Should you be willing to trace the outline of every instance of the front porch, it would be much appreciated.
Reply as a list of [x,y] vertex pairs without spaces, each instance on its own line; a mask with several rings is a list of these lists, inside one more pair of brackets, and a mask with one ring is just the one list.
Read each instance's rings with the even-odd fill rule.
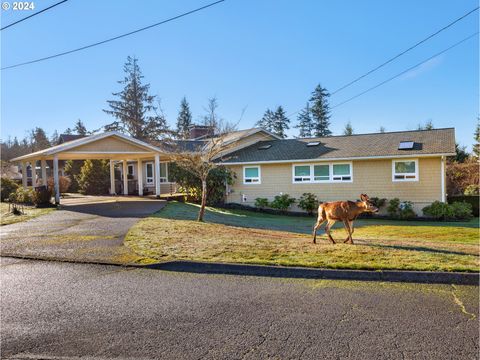
[[[30,154],[19,157],[12,160],[21,163],[22,171],[22,183],[24,187],[33,186],[48,186],[47,167],[47,162],[52,164],[55,204],[60,204],[60,197],[59,178],[64,170],[59,168],[59,162],[67,160],[97,160],[106,159],[110,161],[110,195],[153,195],[158,198],[163,194],[173,194],[176,190],[176,185],[168,180],[168,164],[170,160],[168,154],[160,148],[117,132],[109,132],[98,134],[75,140]],[[31,182],[28,178],[27,168],[35,169],[40,162],[40,171],[31,171]]]

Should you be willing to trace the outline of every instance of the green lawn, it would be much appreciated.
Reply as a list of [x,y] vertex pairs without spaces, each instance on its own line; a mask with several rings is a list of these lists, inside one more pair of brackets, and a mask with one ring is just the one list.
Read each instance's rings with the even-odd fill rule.
[[46,214],[56,209],[53,208],[37,208],[30,206],[24,206],[23,208],[24,214],[20,215],[15,215],[9,212],[9,204],[1,201],[0,206],[0,224],[1,226],[24,221]]
[[[209,261],[334,268],[365,269],[397,269],[442,271],[479,271],[479,244],[478,219],[467,222],[448,223],[415,221],[395,221],[371,219],[359,220],[355,222],[354,245],[339,244],[333,245],[327,241],[323,229],[319,231],[318,245],[311,243],[311,230],[315,220],[313,217],[280,216],[241,210],[229,210],[208,208],[204,223],[194,222],[198,209],[196,205],[171,202],[164,209],[150,217],[142,220],[131,229],[126,238],[125,243],[142,256],[150,257],[162,260],[186,260]],[[334,238],[342,242],[346,237],[346,232],[340,223],[332,233]]]

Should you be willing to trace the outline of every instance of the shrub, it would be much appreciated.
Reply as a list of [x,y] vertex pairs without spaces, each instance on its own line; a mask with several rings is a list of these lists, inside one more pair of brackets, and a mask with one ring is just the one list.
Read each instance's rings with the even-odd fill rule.
[[[72,182],[71,178],[67,176],[59,176],[59,188],[61,195],[69,190]],[[50,190],[53,195],[54,189],[54,179],[55,178],[51,177],[47,180],[48,187]]]
[[277,195],[271,203],[270,206],[275,209],[281,210],[282,211],[286,211],[294,202],[295,204],[295,198],[290,197],[288,194],[283,194],[281,195]]
[[255,207],[263,209],[269,206],[269,202],[267,198],[256,198],[255,201]]
[[312,215],[314,211],[318,208],[319,202],[315,194],[309,193],[303,193],[303,194],[300,198],[298,204],[299,207],[305,211],[310,215]]
[[10,202],[15,203],[25,204],[29,205],[34,204],[35,195],[35,191],[31,188],[27,188],[19,187],[15,192],[10,194],[9,199]]
[[[65,172],[70,179],[71,181],[70,187],[64,192],[68,191],[70,192],[77,193],[79,190],[79,185],[76,179],[80,173],[82,167],[85,161],[81,160],[66,160],[64,168]],[[63,191],[60,192],[63,193]]]
[[435,219],[442,220],[468,220],[473,217],[472,212],[472,206],[465,202],[455,202],[451,204],[444,203],[439,201],[435,201],[430,205],[423,208],[422,210],[424,214]]
[[78,176],[75,177],[79,185],[80,193],[90,195],[100,195],[107,194],[109,190],[110,185],[109,162],[105,160],[86,160],[83,165]]
[[472,207],[473,216],[479,216],[480,208],[479,210],[480,204],[480,196],[478,195],[468,196],[462,195],[460,196],[449,196],[447,199],[449,204],[451,204],[455,202],[465,202],[469,203]]
[[388,214],[393,218],[404,219],[410,219],[416,217],[416,215],[413,209],[413,203],[409,201],[405,201],[401,202],[398,198],[390,199],[387,209]]
[[1,189],[0,193],[1,201],[4,201],[10,198],[10,194],[14,193],[18,188],[20,186],[14,181],[13,180],[6,177],[2,177],[0,181],[1,181]]
[[372,197],[371,199],[370,197],[370,202],[376,207],[380,209],[382,207],[386,204],[387,199],[385,198]]
[[52,188],[49,188],[45,186],[41,186],[36,188],[35,189],[33,201],[36,207],[43,207],[48,206],[52,203],[50,202],[52,195]]
[[472,185],[468,185],[464,191],[464,195],[467,196],[479,195],[479,185],[477,184],[470,184]]

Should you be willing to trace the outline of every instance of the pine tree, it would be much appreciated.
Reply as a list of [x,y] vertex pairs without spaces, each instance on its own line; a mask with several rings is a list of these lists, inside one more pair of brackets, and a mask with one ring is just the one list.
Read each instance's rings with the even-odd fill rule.
[[428,120],[425,125],[424,128],[424,130],[430,130],[434,129],[434,126],[432,120]]
[[313,126],[313,122],[311,114],[311,111],[308,103],[307,101],[306,107],[300,111],[300,112],[297,118],[298,123],[295,127],[299,129],[299,136],[300,138],[311,137],[312,135]]
[[386,130],[384,126],[380,126],[379,131],[381,133],[385,133]]
[[119,92],[113,93],[117,100],[107,100],[110,110],[102,110],[106,113],[118,119],[112,123],[105,126],[105,131],[118,131],[126,133],[135,138],[142,140],[158,140],[168,132],[165,117],[156,111],[160,109],[153,104],[157,96],[149,95],[150,84],[142,84],[143,76],[139,67],[137,59],[129,56],[124,66],[125,78],[117,82],[125,87]]
[[273,133],[274,133],[282,138],[286,138],[287,136],[285,131],[289,129],[289,125],[290,121],[287,117],[285,112],[282,106],[278,106],[274,114]]
[[31,130],[30,138],[30,142],[32,151],[33,152],[45,149],[51,146],[50,142],[47,136],[45,131],[41,128],[37,127],[35,129]]
[[76,134],[84,136],[88,135],[88,133],[87,129],[84,124],[79,118],[76,123],[73,130]]
[[310,100],[311,104],[311,110],[313,121],[313,127],[314,135],[318,137],[323,136],[330,136],[332,133],[329,128],[330,110],[328,99],[330,95],[326,89],[321,87],[320,83],[312,93]]
[[263,116],[261,120],[259,120],[256,124],[256,126],[264,129],[268,131],[273,132],[274,130],[275,117],[274,112],[269,109],[267,109]]
[[182,139],[189,139],[189,128],[192,123],[192,116],[189,105],[185,97],[183,97],[180,104],[180,108],[177,119],[177,136]]
[[110,184],[109,173],[109,162],[106,160],[85,160],[82,167],[81,166],[80,174],[76,176],[80,191],[82,194],[95,195],[100,195],[107,194],[109,189]]
[[344,130],[343,135],[349,136],[354,134],[354,131],[350,121],[349,121],[345,126]]
[[59,135],[57,130],[55,130],[51,136],[50,139],[50,143],[53,145],[57,145],[59,140]]
[[67,160],[65,163],[64,169],[66,174],[70,177],[71,181],[70,188],[69,186],[69,191],[75,193],[79,191],[79,185],[77,179],[80,173],[83,166],[84,162],[83,160]]
[[474,133],[474,137],[475,143],[473,146],[473,151],[478,159],[479,155],[480,157],[480,117],[477,117],[477,125]]

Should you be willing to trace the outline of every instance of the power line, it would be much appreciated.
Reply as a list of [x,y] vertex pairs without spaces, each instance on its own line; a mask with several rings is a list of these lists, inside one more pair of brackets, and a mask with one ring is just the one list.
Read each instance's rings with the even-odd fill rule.
[[384,81],[350,98],[331,107],[333,109],[338,107],[359,97],[360,96],[365,94],[389,82],[414,69],[431,60],[452,49],[458,46],[464,42],[470,39],[479,34],[479,31],[473,34],[454,44],[438,53],[419,63]]
[[0,70],[4,70],[26,65],[43,61],[62,56],[90,48],[110,42],[121,38],[126,37],[145,30],[161,25],[175,20],[211,7],[225,1],[226,0],[219,0],[212,3],[181,14],[165,20],[159,22],[133,31],[98,42],[78,48],[49,56],[17,64],[4,67],[0,69]]
[[439,30],[420,41],[403,51],[381,64],[362,75],[353,80],[339,88],[330,94],[333,95],[348,87],[383,67],[403,55],[417,47],[455,24],[465,18],[479,9],[477,6],[476,8],[468,12],[442,28]]
[[2,31],[10,27],[28,19],[32,17],[40,14],[61,4],[69,0],[63,0],[50,6],[42,10],[32,14],[26,17],[12,23],[8,25],[1,28],[0,27],[0,31]]

